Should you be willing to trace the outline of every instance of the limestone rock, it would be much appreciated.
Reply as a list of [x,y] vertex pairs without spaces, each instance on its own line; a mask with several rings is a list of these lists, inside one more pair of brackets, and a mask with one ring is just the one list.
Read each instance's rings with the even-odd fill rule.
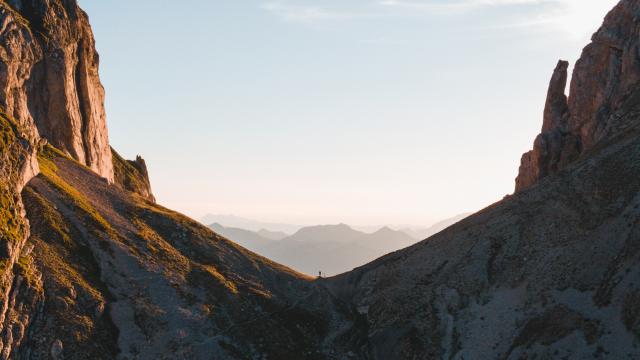
[[145,160],[141,156],[137,156],[135,161],[126,160],[119,155],[113,148],[112,150],[112,156],[114,168],[115,184],[125,190],[135,193],[152,202],[155,203],[155,198],[152,192],[148,171]]
[[620,115],[615,111],[631,100],[632,92],[640,82],[640,59],[637,55],[640,50],[640,37],[638,36],[637,15],[640,10],[640,3],[635,0],[622,0],[606,17],[602,27],[593,35],[591,44],[586,47],[575,65],[568,100],[564,93],[564,88],[566,84],[568,63],[561,61],[554,72],[550,85],[545,110],[542,132],[535,141],[533,150],[523,156],[516,184],[516,193],[528,188],[543,178],[563,169],[601,141],[622,131],[629,125],[620,121]]
[[[113,152],[116,186],[110,186],[100,176],[57,152],[45,154],[56,169],[55,174],[47,171],[29,182],[22,192],[31,227],[22,214],[22,198],[16,191],[28,176],[21,170],[39,144],[14,121],[0,115],[0,187],[0,230],[3,267],[0,272],[0,358],[246,359],[531,359],[640,358],[640,182],[640,98],[638,53],[640,0],[621,0],[577,65],[569,99],[564,94],[568,64],[560,61],[550,84],[542,132],[536,139],[533,152],[524,156],[520,179],[520,191],[426,240],[335,277],[319,279],[304,276],[244,249],[184,216],[139,198],[152,196],[145,160],[126,161]],[[66,64],[66,45],[77,41],[72,29],[82,16],[73,0],[10,1],[29,21],[37,37],[50,37],[50,43],[33,42],[34,76],[24,81],[65,92],[77,84],[50,85],[65,77],[62,70],[49,77],[51,64]],[[34,89],[28,86],[25,99],[29,116],[20,118],[20,124],[38,123],[38,112],[54,111],[66,95],[58,94],[51,109],[48,98],[30,102]],[[0,16],[14,16],[16,42],[33,35],[1,1]],[[10,113],[23,116],[17,69],[13,80]],[[75,142],[54,133],[51,143],[71,153]],[[28,236],[35,248],[17,260]],[[55,24],[60,33],[50,35],[46,24]],[[76,120],[62,115],[59,126]],[[59,60],[45,58],[57,48]]]
[[98,75],[99,60],[95,48],[95,43],[87,15],[79,8],[75,1],[11,0],[0,4],[0,105],[34,136],[38,134],[47,138],[52,144],[112,182],[113,173],[104,106],[104,91]]
[[569,62],[560,60],[557,65],[552,77],[549,87],[545,106],[542,132],[545,132],[557,129],[566,131],[569,114],[568,101],[565,92],[567,81],[567,73]]
[[63,344],[60,340],[55,340],[51,346],[51,352],[50,350],[51,357],[55,360],[62,359],[62,354],[64,349]]

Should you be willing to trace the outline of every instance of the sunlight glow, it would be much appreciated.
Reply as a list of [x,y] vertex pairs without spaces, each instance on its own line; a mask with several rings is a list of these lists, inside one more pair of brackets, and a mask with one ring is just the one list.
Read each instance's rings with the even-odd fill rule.
[[554,23],[567,33],[576,39],[581,39],[589,36],[595,32],[594,24],[602,23],[604,16],[618,1],[616,0],[600,0],[596,1],[574,0],[563,0],[562,10],[558,17],[554,19]]

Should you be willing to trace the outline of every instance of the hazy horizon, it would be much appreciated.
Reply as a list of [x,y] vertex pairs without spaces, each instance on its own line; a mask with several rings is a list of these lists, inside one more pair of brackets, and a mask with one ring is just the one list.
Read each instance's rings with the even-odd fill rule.
[[278,1],[188,1],[178,8],[167,1],[79,0],[90,17],[101,58],[101,76],[105,89],[111,144],[128,159],[143,154],[149,167],[153,189],[159,203],[199,219],[206,214],[230,214],[264,221],[307,224],[344,223],[357,225],[400,224],[430,224],[459,214],[477,211],[512,192],[521,154],[530,149],[540,126],[548,81],[559,57],[573,62],[615,1],[542,0],[376,1]]
[[265,230],[270,231],[280,231],[285,233],[291,235],[303,228],[321,226],[342,225],[346,225],[356,230],[370,234],[378,231],[383,228],[387,227],[398,231],[415,230],[423,230],[453,221],[456,222],[473,214],[471,213],[463,213],[455,216],[421,224],[403,223],[387,223],[365,224],[340,222],[326,223],[313,223],[315,222],[301,223],[273,222],[255,218],[249,218],[232,214],[208,214],[196,219],[206,226],[217,224],[221,225],[225,227],[253,231]]

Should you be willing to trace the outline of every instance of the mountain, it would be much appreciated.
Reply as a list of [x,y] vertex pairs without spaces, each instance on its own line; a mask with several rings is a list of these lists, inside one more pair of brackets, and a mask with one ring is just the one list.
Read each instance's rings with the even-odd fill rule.
[[[317,274],[321,271],[325,276],[338,274],[355,268],[390,252],[414,244],[416,240],[403,232],[384,227],[374,233],[369,234],[355,230],[347,225],[343,224],[335,225],[323,225],[302,228],[290,237],[280,233],[274,233],[264,230],[257,232],[236,228],[226,227],[216,223],[209,226],[214,231],[248,249],[269,258],[303,273],[311,275]],[[270,239],[260,234],[265,234],[276,237]]]
[[248,230],[256,232],[264,229],[268,229],[268,231],[282,232],[288,234],[292,234],[300,230],[303,226],[291,224],[279,223],[264,222],[241,217],[233,215],[218,215],[208,214],[201,218],[201,223],[206,224],[211,224],[215,223],[222,224],[223,226]]
[[444,230],[450,226],[462,220],[470,215],[470,213],[465,213],[439,222],[427,228],[422,229],[420,228],[404,228],[400,230],[409,235],[415,239],[422,240],[427,238]]
[[407,249],[386,256],[351,272],[323,281],[332,293],[357,311],[345,343],[338,345],[337,353],[355,349],[354,358],[387,359],[441,358],[446,359],[620,359],[640,357],[640,306],[640,121],[640,40],[638,36],[640,0],[622,0],[609,14],[575,66],[567,103],[562,90],[567,65],[561,61],[552,77],[542,133],[534,142],[534,150],[523,157],[515,194],[471,216],[436,235]]
[[[245,249],[195,221],[154,203],[144,162],[128,162],[113,154],[108,140],[96,54],[88,18],[74,0],[8,0],[0,3],[0,108],[0,344],[2,359],[533,359],[640,359],[640,92],[640,0],[623,0],[611,11],[574,68],[569,96],[564,96],[563,85],[568,80],[567,65],[560,61],[551,78],[541,133],[530,152],[523,156],[514,194],[420,242],[335,277],[320,279],[306,276]],[[324,265],[349,252],[362,256],[365,236],[340,224],[332,227],[306,229],[292,236],[301,251],[313,252],[302,233],[322,241],[322,232],[346,237],[332,240],[339,251],[322,254]],[[390,229],[382,229],[376,237],[391,239]]]
[[414,238],[402,231],[397,231],[388,227],[384,227],[379,230],[370,234],[365,234],[357,239],[355,239],[355,242],[364,247],[369,248],[379,253],[380,256],[388,253],[411,245],[417,241]]
[[[187,217],[155,204],[144,160],[126,161],[110,147],[104,108],[104,93],[98,74],[98,58],[88,17],[73,0],[9,0],[0,2],[0,185],[0,355],[1,359],[228,359],[254,357],[259,353],[274,359],[299,358],[322,358],[319,349],[330,317],[333,300],[313,284],[312,279],[246,250]],[[319,305],[302,308],[296,305],[306,299]]]
[[250,250],[259,252],[260,249],[266,246],[274,240],[265,237],[255,232],[242,229],[227,227],[215,223],[208,226],[217,233],[229,239],[231,239],[238,244]]
[[273,231],[268,230],[264,229],[262,229],[257,232],[257,234],[264,238],[271,240],[281,240],[289,236],[289,235],[283,232]]
[[403,232],[393,230],[387,227],[381,229],[375,233],[369,234],[355,230],[344,224],[337,225],[324,225],[303,228],[294,234],[279,241],[269,243],[264,246],[251,249],[267,257],[303,273],[312,275],[317,274],[321,271],[325,276],[338,274],[350,270],[385,254],[413,244],[417,241]]
[[[25,319],[15,325],[9,320],[7,329],[28,328],[28,346],[14,345],[16,356],[24,356],[26,351],[47,354],[52,346],[62,344],[65,357],[112,357],[153,359],[167,357],[188,358],[226,358],[230,349],[257,347],[259,352],[273,354],[278,358],[298,357],[307,352],[309,347],[301,333],[319,336],[314,313],[300,310],[294,315],[307,324],[291,329],[286,321],[269,319],[272,313],[286,314],[293,303],[288,300],[304,298],[312,286],[306,277],[246,250],[193,221],[139,196],[109,184],[79,163],[48,147],[39,156],[41,173],[29,182],[22,195],[31,225],[31,235],[16,265],[24,275],[15,278],[15,286],[25,287],[10,305],[9,318]],[[261,318],[259,325],[239,326]],[[45,316],[31,316],[43,308]]]
[[313,242],[315,243],[330,240],[339,243],[344,243],[353,241],[366,234],[355,230],[345,224],[339,224],[337,225],[323,225],[307,227],[301,229],[294,234],[285,239],[286,241],[307,242]]

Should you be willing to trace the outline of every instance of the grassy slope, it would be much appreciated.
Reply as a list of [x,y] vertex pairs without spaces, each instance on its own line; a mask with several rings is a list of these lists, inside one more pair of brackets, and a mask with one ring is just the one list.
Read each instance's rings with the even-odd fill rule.
[[16,124],[5,115],[0,112],[0,169],[2,172],[0,176],[0,229],[4,241],[14,242],[23,238],[25,229],[18,213],[18,205],[19,199],[14,190],[18,181],[16,170],[21,161],[20,157],[24,154],[19,136],[19,130]]
[[[133,323],[125,327],[137,327],[150,343],[161,340],[165,333],[179,327],[179,323],[197,318],[193,343],[218,339],[209,346],[233,358],[249,358],[254,351],[270,354],[272,358],[323,358],[317,353],[327,325],[321,309],[303,310],[296,305],[296,300],[311,296],[317,291],[309,278],[252,253],[217,235],[207,228],[180,214],[164,208],[133,194],[108,185],[89,170],[49,146],[39,155],[41,173],[24,191],[26,206],[32,221],[35,262],[44,274],[47,313],[57,320],[52,323],[37,323],[43,334],[60,334],[65,347],[76,351],[67,353],[73,359],[73,353],[109,357],[127,342],[116,343],[118,330],[106,312],[100,315],[95,312],[103,305],[113,303],[128,304],[134,311]],[[168,344],[187,357],[194,350],[187,339]],[[188,308],[193,314],[187,320],[178,312],[180,308]],[[153,349],[143,347],[134,351],[142,354]],[[149,277],[144,281],[139,281],[138,277]],[[298,326],[288,326],[293,320]],[[75,293],[75,298],[65,294]],[[135,298],[127,293],[136,293]]]
[[129,161],[123,158],[112,148],[111,150],[114,168],[115,183],[123,189],[139,195],[148,200],[155,201],[152,193],[151,188],[147,174],[142,172],[135,164],[135,162]]

